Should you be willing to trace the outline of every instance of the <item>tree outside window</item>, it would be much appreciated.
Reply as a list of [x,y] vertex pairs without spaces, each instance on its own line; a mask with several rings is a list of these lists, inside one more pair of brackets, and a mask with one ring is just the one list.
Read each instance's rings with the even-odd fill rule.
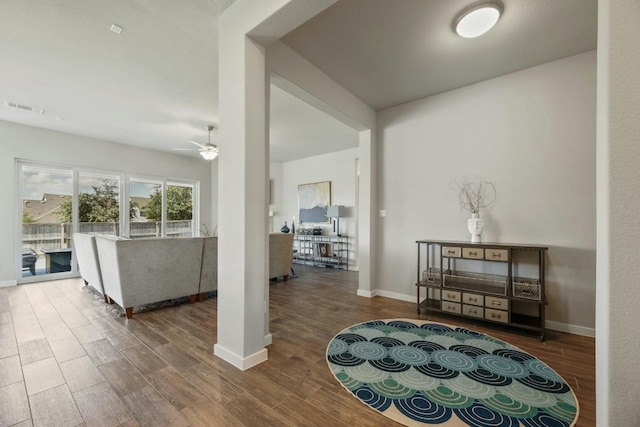
[[[179,221],[192,220],[193,208],[192,187],[182,186],[169,185],[166,190],[167,196],[167,221]],[[146,206],[146,218],[150,220],[160,221],[162,217],[162,193],[157,187],[152,194],[150,199]]]
[[[79,193],[79,222],[95,222],[99,223],[112,222],[119,222],[119,214],[118,183],[105,179],[100,186],[92,186],[94,193]],[[58,214],[60,221],[67,223],[71,222],[72,212],[72,201],[69,197],[61,203]],[[130,206],[130,218],[134,218],[134,210],[135,206]]]

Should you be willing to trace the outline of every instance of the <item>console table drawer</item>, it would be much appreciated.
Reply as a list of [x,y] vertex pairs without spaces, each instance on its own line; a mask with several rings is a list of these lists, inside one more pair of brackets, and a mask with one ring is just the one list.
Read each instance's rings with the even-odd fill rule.
[[486,296],[485,299],[485,306],[489,308],[500,310],[508,310],[509,304],[509,303],[508,299],[502,298],[498,298],[490,296]]
[[463,304],[469,304],[473,305],[482,306],[484,305],[484,296],[482,295],[467,293],[463,293],[462,300]]
[[443,246],[442,249],[442,256],[447,257],[455,257],[460,258],[462,252],[460,247],[453,247]]
[[464,315],[481,318],[484,318],[484,310],[482,307],[470,305],[463,305],[462,307],[462,311]]
[[508,260],[508,250],[504,249],[485,249],[485,257],[483,257],[487,260],[498,261],[502,261],[507,262]]
[[487,308],[485,311],[485,319],[504,323],[508,323],[508,312],[504,311]]
[[459,314],[461,314],[461,304],[452,302],[444,301],[442,301],[442,311],[447,312]]
[[484,250],[480,248],[462,248],[462,256],[463,258],[474,259],[483,259],[484,257]]
[[461,294],[462,293],[453,291],[443,290],[442,293],[442,300],[447,301],[457,302],[461,302]]

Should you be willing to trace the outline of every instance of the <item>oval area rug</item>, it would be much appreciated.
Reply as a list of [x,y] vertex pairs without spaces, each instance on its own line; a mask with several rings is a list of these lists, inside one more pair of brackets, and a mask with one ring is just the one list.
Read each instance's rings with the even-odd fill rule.
[[578,417],[579,407],[575,395],[566,382],[550,367],[538,359],[514,346],[485,334],[467,329],[429,321],[402,319],[368,321],[346,328],[334,337],[327,348],[327,362],[336,379],[359,400],[391,419],[408,426],[440,425],[447,426],[535,427],[574,426]]

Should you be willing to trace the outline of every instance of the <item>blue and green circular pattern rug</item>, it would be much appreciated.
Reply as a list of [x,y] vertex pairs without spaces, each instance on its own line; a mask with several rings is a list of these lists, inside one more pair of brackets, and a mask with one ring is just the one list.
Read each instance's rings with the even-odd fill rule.
[[327,358],[330,369],[343,386],[364,403],[391,419],[409,426],[424,425],[514,427],[558,427],[575,425],[578,415],[578,403],[573,392],[566,382],[549,366],[514,346],[484,334],[467,329],[428,321],[397,319],[365,322],[345,329],[333,338],[327,349]]

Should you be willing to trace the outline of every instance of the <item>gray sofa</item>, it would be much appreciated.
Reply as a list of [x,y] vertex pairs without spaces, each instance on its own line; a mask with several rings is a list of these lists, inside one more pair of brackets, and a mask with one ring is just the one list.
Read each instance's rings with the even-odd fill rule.
[[199,291],[203,254],[203,238],[167,238],[134,240],[116,239],[96,235],[96,243],[103,281],[104,293],[112,300],[125,309],[127,318],[131,318],[135,306],[186,296],[190,296],[190,302],[194,302]]
[[200,272],[199,297],[199,301],[203,301],[206,292],[217,290],[217,277],[218,273],[217,264],[218,246],[217,237],[203,237],[202,264]]
[[[105,296],[105,301],[114,302],[124,308],[128,318],[132,317],[133,307],[180,297],[189,296],[190,302],[194,302],[197,296],[200,301],[204,300],[205,293],[217,290],[217,256],[218,250],[217,237],[175,238],[160,238],[131,240],[119,237],[95,234],[74,233],[74,245],[82,278],[89,284]],[[287,281],[291,270],[293,240],[293,234],[272,233],[269,238],[270,252],[269,277],[283,277]]]
[[[78,233],[74,233],[73,238],[73,242],[74,250],[78,264],[80,267],[80,274],[86,285],[89,285],[99,292],[104,295],[104,290],[98,257],[95,238],[95,234]],[[105,295],[105,301],[107,299]]]

